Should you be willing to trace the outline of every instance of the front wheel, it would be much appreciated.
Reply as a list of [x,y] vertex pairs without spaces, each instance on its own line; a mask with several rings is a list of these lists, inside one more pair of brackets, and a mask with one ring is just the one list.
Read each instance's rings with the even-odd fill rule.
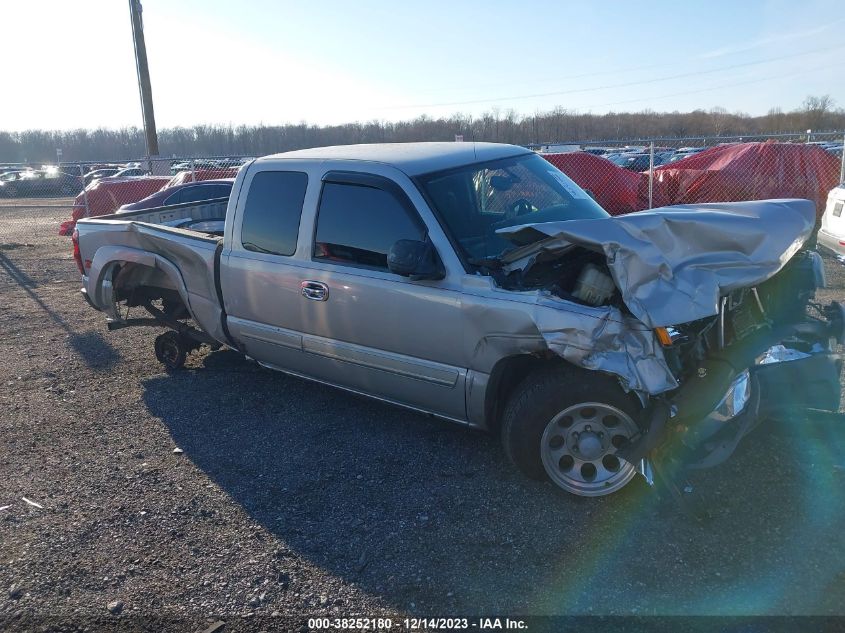
[[525,474],[536,479],[549,479],[559,487],[576,495],[590,497],[606,495],[617,491],[630,482],[636,474],[635,466],[616,456],[617,449],[632,439],[640,430],[635,420],[643,410],[635,396],[624,392],[616,380],[604,374],[564,366],[545,367],[530,374],[516,389],[503,412],[502,437],[505,450],[512,462]]

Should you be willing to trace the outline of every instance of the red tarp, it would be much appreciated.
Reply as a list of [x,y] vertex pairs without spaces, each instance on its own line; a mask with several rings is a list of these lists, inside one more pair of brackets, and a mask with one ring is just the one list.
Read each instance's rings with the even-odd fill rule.
[[160,190],[170,181],[170,177],[134,177],[123,179],[107,179],[97,180],[87,186],[84,192],[77,195],[72,211],[71,219],[61,224],[59,234],[66,236],[71,235],[77,220],[86,217],[86,196],[87,200],[88,217],[107,215],[115,212],[120,206],[138,201]]
[[803,198],[814,201],[819,217],[823,212],[828,192],[839,183],[840,161],[831,154],[815,145],[779,143],[769,141],[718,146],[655,170],[655,184],[672,204],[757,200],[775,198]]
[[611,215],[620,215],[648,207],[647,188],[647,178],[645,191],[646,195],[645,202],[640,199],[643,178],[642,174],[624,169],[605,159],[586,152],[574,152],[559,154],[543,154],[544,158],[568,176],[582,188],[592,193],[598,203]]
[[166,187],[171,187],[196,181],[200,181],[216,179],[232,178],[236,177],[240,168],[238,167],[231,168],[209,169],[197,169],[193,171],[188,170],[180,172],[171,178]]
[[[838,184],[840,163],[838,159],[815,145],[780,143],[770,141],[717,146],[665,166],[656,168],[653,187],[653,207],[692,203],[723,202],[777,198],[804,198],[814,201],[819,217],[823,212],[828,192]],[[600,157],[581,152],[565,154],[549,154],[543,156],[585,189],[589,189],[604,208],[613,215],[648,209],[648,173],[638,173],[623,169]]]
[[[215,169],[199,169],[192,171],[182,171],[172,177],[135,177],[123,179],[103,179],[95,181],[85,190],[88,200],[88,217],[107,215],[115,212],[122,205],[137,202],[162,189],[186,183],[192,182],[194,178],[198,181],[221,178],[233,178],[237,175],[239,167]],[[86,208],[84,196],[80,193],[75,199],[71,220],[61,223],[59,235],[71,236],[77,220],[86,216]]]

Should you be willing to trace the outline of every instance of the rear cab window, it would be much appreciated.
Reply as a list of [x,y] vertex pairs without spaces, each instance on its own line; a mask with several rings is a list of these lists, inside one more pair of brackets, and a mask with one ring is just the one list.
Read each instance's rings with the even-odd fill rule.
[[[424,240],[426,235],[425,225],[411,204],[398,189],[398,185],[384,188],[367,184],[327,181],[323,186],[317,215],[313,253],[314,260],[378,270],[387,271],[387,254],[395,242],[402,239]],[[373,181],[385,180],[380,177],[373,177]]]
[[307,173],[291,171],[262,171],[254,175],[249,187],[241,223],[241,244],[245,250],[260,253],[287,256],[294,255],[298,238],[301,214],[308,182]]

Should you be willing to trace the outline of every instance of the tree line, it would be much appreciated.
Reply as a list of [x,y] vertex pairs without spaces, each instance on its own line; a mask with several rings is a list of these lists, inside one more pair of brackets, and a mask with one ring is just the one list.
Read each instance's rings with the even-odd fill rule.
[[[495,109],[477,117],[461,114],[438,118],[423,115],[410,120],[394,122],[376,121],[320,126],[305,123],[250,126],[200,125],[159,129],[159,143],[161,156],[256,156],[309,147],[359,143],[427,141],[451,141],[461,134],[465,141],[490,141],[525,145],[551,142],[703,136],[755,136],[811,130],[818,132],[845,129],[845,109],[836,108],[831,97],[808,96],[799,108],[787,112],[775,107],[763,116],[752,116],[739,112],[731,113],[723,108],[685,112],[657,112],[649,110],[632,113],[589,114],[570,111],[562,107],[529,115]],[[145,156],[144,131],[133,127],[118,129],[30,130],[18,132],[0,132],[0,162],[51,162],[56,160],[56,149],[62,149],[62,161],[102,161],[136,159]]]

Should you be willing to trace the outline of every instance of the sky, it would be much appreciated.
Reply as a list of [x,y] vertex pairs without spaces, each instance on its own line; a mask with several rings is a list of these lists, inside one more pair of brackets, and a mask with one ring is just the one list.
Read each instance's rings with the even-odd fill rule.
[[[621,2],[568,1],[378,0],[292,2],[284,0],[141,0],[157,127],[202,124],[277,124],[303,122],[320,125],[372,120],[395,121],[427,114],[431,117],[513,110],[524,115],[560,108],[575,112],[664,111],[723,108],[759,116],[774,107],[796,109],[807,95],[830,95],[838,107],[845,107],[845,17],[840,0],[733,0]],[[0,15],[0,58],[7,64],[0,96],[0,131],[142,126],[128,0],[3,0]]]

